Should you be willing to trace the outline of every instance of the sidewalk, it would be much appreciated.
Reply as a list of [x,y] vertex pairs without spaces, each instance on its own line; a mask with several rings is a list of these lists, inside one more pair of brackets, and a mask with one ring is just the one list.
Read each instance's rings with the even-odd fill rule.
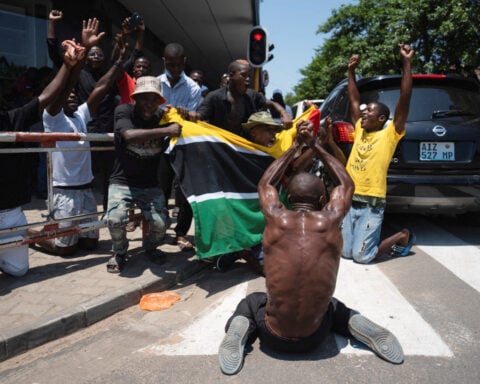
[[[156,265],[148,261],[141,251],[141,228],[127,234],[130,241],[129,254],[130,258],[120,276],[106,272],[106,263],[110,255],[111,242],[107,228],[101,228],[99,248],[93,253],[82,251],[71,257],[62,257],[50,255],[41,251],[37,248],[30,248],[30,270],[26,276],[19,278],[12,277],[0,272],[0,361],[5,360],[49,341],[62,337],[92,324],[128,307],[138,304],[142,295],[149,292],[159,292],[170,288],[179,282],[207,267],[207,263],[200,262],[193,253],[182,253],[172,242],[174,234],[172,228],[167,231],[166,243],[160,248],[168,254],[167,262],[163,265]],[[40,222],[44,220],[40,215],[46,213],[45,202],[34,197],[31,203],[23,208],[29,223]],[[193,224],[189,234],[191,242],[193,239]]]

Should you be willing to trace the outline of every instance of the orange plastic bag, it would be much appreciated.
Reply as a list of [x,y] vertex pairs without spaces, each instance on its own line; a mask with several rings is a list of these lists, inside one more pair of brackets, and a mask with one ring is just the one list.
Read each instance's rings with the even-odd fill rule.
[[157,311],[167,309],[174,305],[173,304],[182,298],[176,293],[169,291],[164,291],[162,292],[152,293],[143,295],[140,301],[139,305],[142,310],[149,311]]

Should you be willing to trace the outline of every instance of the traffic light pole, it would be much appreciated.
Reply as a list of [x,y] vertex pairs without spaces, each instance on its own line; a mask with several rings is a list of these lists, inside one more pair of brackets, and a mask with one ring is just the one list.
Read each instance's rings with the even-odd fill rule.
[[255,67],[254,69],[253,86],[254,90],[259,91],[260,89],[260,78],[261,68],[259,67]]

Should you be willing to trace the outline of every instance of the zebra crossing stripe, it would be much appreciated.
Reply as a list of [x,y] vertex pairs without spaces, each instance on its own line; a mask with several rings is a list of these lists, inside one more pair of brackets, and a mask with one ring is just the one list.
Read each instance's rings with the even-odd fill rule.
[[[451,245],[447,246],[437,245],[426,246],[424,245],[418,246],[419,249],[426,253],[432,258],[441,264],[455,275],[477,291],[480,292],[480,250],[476,247],[464,242],[456,237],[445,232],[437,235],[442,239],[442,242],[447,241]],[[455,252],[452,252],[452,244],[455,244]]]
[[[436,332],[409,303],[401,294],[395,286],[380,270],[376,265],[370,265],[362,266],[347,260],[342,259],[338,276],[336,290],[334,296],[349,307],[358,311],[368,318],[391,331],[397,337],[403,348],[405,355],[443,356],[450,357],[454,355]],[[337,347],[344,353],[351,353],[355,354],[372,353],[361,348],[352,347],[345,338],[336,335]]]

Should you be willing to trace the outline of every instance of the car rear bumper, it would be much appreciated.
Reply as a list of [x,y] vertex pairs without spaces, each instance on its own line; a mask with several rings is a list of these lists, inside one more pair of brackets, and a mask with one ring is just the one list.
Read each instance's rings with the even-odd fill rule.
[[390,183],[387,188],[387,203],[386,212],[393,212],[426,213],[451,214],[457,214],[480,211],[480,184],[472,185],[444,184],[440,185],[436,184],[429,185],[401,184]]

